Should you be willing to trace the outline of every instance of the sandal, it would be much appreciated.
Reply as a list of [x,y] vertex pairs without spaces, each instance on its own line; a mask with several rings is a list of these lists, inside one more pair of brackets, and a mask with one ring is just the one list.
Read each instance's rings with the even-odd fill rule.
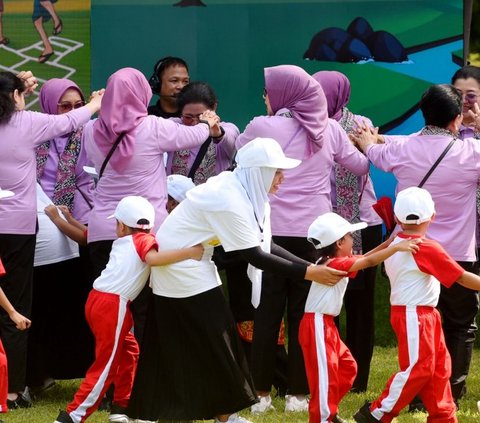
[[63,23],[61,19],[60,20],[58,25],[54,27],[53,35],[58,35],[62,32],[63,28]]
[[3,37],[0,41],[0,44],[4,45],[8,45],[10,42],[10,41],[7,37]]
[[38,62],[41,63],[45,63],[54,53],[55,52],[50,52],[52,53],[41,54],[38,59]]

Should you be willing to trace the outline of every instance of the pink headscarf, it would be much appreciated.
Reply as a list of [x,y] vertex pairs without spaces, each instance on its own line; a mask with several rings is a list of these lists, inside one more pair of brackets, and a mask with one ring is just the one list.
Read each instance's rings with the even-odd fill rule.
[[321,86],[325,94],[328,105],[328,115],[329,117],[338,121],[342,118],[342,110],[348,103],[350,98],[351,88],[350,82],[344,74],[336,71],[321,71],[314,74],[313,77]]
[[323,140],[323,132],[327,124],[328,115],[326,98],[319,84],[307,73],[302,68],[292,65],[281,65],[264,69],[265,81],[265,86],[273,113],[276,113],[279,109],[284,108],[288,109],[294,117],[306,131],[309,139],[313,142],[320,148]]
[[43,113],[52,114],[58,114],[58,104],[61,98],[65,93],[69,89],[76,89],[79,93],[82,99],[85,100],[82,92],[76,83],[68,79],[53,78],[44,83],[40,91],[39,98],[41,109]]
[[144,75],[138,70],[131,68],[123,68],[112,74],[108,79],[105,93],[102,102],[100,116],[94,124],[94,139],[102,153],[106,156],[121,133],[126,133],[110,159],[109,164],[117,171],[122,171],[128,163],[134,153],[135,143],[135,129],[147,116],[147,107],[152,96],[152,91]]

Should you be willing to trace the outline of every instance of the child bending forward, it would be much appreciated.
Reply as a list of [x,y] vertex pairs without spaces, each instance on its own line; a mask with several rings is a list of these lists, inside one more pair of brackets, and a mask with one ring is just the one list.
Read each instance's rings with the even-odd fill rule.
[[130,196],[122,199],[117,206],[113,216],[117,219],[117,239],[113,243],[108,264],[102,273],[95,281],[86,303],[86,319],[95,337],[96,346],[95,361],[89,369],[74,398],[65,411],[60,412],[55,423],[75,423],[84,422],[97,408],[109,386],[114,382],[115,388],[113,402],[109,421],[113,422],[128,421],[125,412],[130,397],[139,351],[138,345],[132,333],[133,320],[129,305],[140,293],[149,276],[150,266],[163,265],[189,259],[201,259],[204,247],[196,246],[179,250],[159,251],[154,235],[149,233],[154,224],[155,212],[152,205],[144,198],[136,196]]

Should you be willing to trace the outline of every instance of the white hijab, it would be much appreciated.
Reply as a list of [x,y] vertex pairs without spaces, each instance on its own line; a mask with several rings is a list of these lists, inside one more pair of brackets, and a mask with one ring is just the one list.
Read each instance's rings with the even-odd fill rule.
[[[261,247],[264,252],[270,253],[271,240],[270,211],[270,206],[268,200],[268,194],[274,178],[277,168],[261,167],[244,168],[238,167],[234,172],[245,190],[252,204],[257,221],[262,234]],[[257,308],[260,302],[263,270],[257,268],[249,264],[247,270],[247,274],[252,283],[252,294],[251,301],[253,306]]]

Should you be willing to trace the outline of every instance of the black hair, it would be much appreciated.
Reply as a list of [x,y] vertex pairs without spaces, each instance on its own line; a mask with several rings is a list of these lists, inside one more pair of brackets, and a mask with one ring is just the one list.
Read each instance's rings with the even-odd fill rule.
[[444,128],[458,116],[462,114],[463,103],[462,96],[456,88],[448,84],[437,84],[439,85],[434,85],[427,89],[420,100],[420,106],[426,125],[431,125]]
[[187,63],[183,59],[176,57],[168,56],[158,60],[154,67],[153,73],[148,82],[152,90],[152,94],[157,94],[161,91],[162,80],[163,74],[166,69],[173,66],[177,66],[186,67],[187,73],[189,72]]
[[[131,233],[150,233],[151,229],[145,229],[134,227],[129,226],[122,222],[124,225],[128,227],[131,231]],[[150,223],[148,219],[142,218],[137,221],[137,224],[144,225],[149,225]]]
[[11,72],[5,71],[0,73],[0,124],[4,124],[8,122],[12,116],[16,109],[16,105],[13,96],[14,91],[16,90],[20,93],[25,92],[25,86],[22,80],[13,73]]
[[206,105],[210,110],[214,110],[217,104],[217,97],[213,89],[207,84],[203,82],[191,82],[182,89],[179,93],[177,97],[177,105],[180,112],[182,111],[185,105],[195,103],[201,103]]
[[189,71],[187,63],[182,59],[178,57],[168,56],[159,60],[156,64],[154,69],[155,73],[159,79],[161,81],[163,74],[163,73],[166,69],[171,67],[174,66],[179,66],[184,67]]
[[[326,262],[328,260],[332,258],[336,257],[337,252],[338,248],[337,246],[337,242],[335,242],[327,246],[317,250],[317,254],[316,258],[320,260],[316,263],[318,264],[322,264]],[[342,236],[341,240],[345,238],[343,237]]]
[[465,79],[472,78],[476,80],[479,85],[480,85],[480,67],[470,65],[466,65],[456,71],[452,77],[451,81],[453,85],[458,79]]

